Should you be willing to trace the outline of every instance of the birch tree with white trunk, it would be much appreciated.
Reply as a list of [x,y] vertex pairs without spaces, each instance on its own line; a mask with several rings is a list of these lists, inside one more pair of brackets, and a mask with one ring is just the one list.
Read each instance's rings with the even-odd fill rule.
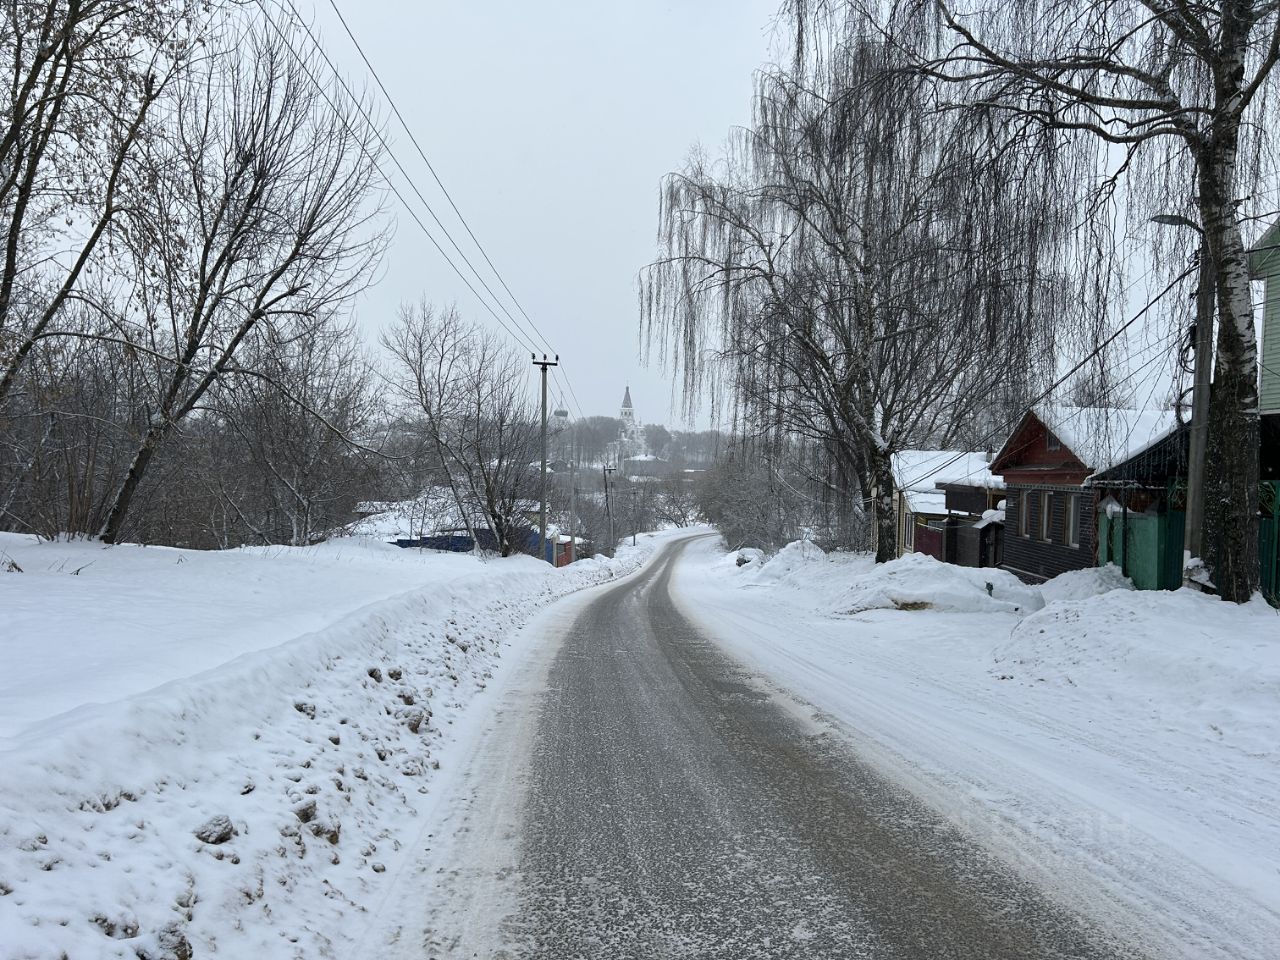
[[[1119,170],[1139,169],[1166,191],[1161,202],[1189,211],[1200,224],[1214,273],[1219,314],[1210,416],[1204,543],[1212,579],[1222,597],[1244,603],[1258,587],[1257,521],[1259,488],[1258,356],[1243,223],[1274,145],[1275,66],[1280,57],[1280,3],[1275,0],[1050,0],[1030,6],[1021,0],[911,0],[895,5],[886,26],[904,48],[916,51],[919,72],[958,86],[964,98],[1051,130],[1063,140],[1089,137],[1125,153]],[[867,15],[880,15],[884,7],[856,2]],[[1145,184],[1138,182],[1130,194],[1141,198]]]

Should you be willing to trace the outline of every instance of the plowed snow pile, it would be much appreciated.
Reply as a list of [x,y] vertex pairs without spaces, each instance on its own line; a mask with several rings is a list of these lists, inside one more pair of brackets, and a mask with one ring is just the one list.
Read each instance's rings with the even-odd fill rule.
[[633,571],[654,549],[652,537],[612,561],[587,560],[556,571],[528,557],[483,562],[468,556],[418,553],[355,537],[312,548],[207,552],[84,543],[40,543],[29,537],[1,533],[0,586],[0,958],[359,957],[367,917],[384,898],[415,836],[440,751],[469,719],[467,707],[501,663],[502,652],[531,614],[563,594]]
[[1143,712],[1147,721],[1201,743],[1207,758],[1269,758],[1275,764],[1280,713],[1280,622],[1275,611],[1260,600],[1237,607],[1185,589],[1170,593],[1118,589],[1086,599],[1057,601],[1022,621],[993,652],[996,672],[1047,684],[1087,689],[1090,695]]
[[908,554],[853,579],[851,584],[831,606],[833,612],[850,615],[876,609],[920,610],[928,609],[958,612],[998,612],[1021,613],[1039,609],[1044,602],[1039,592],[1025,585],[1015,576],[1002,570],[969,568],[942,563],[924,554]]
[[1147,956],[1188,960],[1274,960],[1280,940],[1280,613],[1259,599],[1239,607],[1192,591],[1137,591],[1114,567],[1076,571],[1032,588],[999,571],[955,567],[915,554],[875,567],[866,556],[826,554],[807,543],[736,569],[710,542],[698,545],[677,594],[686,613],[759,674],[798,697],[848,739],[851,751],[926,801],[1063,904],[1114,931]]

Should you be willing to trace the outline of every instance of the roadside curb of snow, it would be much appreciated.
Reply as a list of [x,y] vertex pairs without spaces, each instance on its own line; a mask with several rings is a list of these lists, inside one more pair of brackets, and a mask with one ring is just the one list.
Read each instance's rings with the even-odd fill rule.
[[561,597],[635,573],[646,564],[662,541],[650,538],[613,560],[593,559],[554,571],[528,564],[504,570],[501,565],[370,604],[325,627],[119,703],[84,708],[21,745],[3,744],[4,777],[0,779],[0,936],[5,960],[86,956],[175,960],[208,955],[338,957],[390,882],[406,841],[415,834],[437,758],[470,701],[501,665],[503,646],[533,615]]

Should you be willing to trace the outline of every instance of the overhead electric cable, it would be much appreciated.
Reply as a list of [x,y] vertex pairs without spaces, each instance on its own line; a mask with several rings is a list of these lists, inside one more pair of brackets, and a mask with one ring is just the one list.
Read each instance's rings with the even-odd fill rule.
[[499,282],[537,337],[548,351],[555,352],[545,337],[514,294],[456,204],[400,111],[393,98],[350,27],[335,0],[328,0],[346,33],[370,72],[394,114],[464,228]]
[[[354,33],[335,0],[330,0],[330,5],[401,126],[460,222],[500,285],[525,321],[537,340],[550,352],[557,353],[516,296],[477,236],[440,177]],[[483,278],[427,202],[384,140],[384,146],[451,244],[505,315],[519,328],[521,324]],[[309,38],[354,102],[355,98],[320,42],[302,18],[293,0],[284,0]],[[561,360],[561,373],[581,417],[585,416],[572,382]],[[522,344],[536,351],[522,340]]]
[[[397,168],[408,185],[426,208],[426,211],[435,222],[436,227],[440,227],[440,232],[442,232],[458,255],[471,271],[475,278],[498,306],[499,310],[502,310],[516,327],[520,329],[520,322],[511,313],[506,306],[485,280],[480,274],[466,254],[453,238],[453,234],[451,234],[428,201],[415,181],[404,167],[401,161],[385,138],[372,117],[365,108],[365,106],[352,90],[347,81],[339,71],[337,65],[321,45],[319,40],[307,25],[293,0],[283,0],[283,3],[288,5],[289,10],[293,15],[292,19],[297,21],[298,26],[302,27],[302,31],[306,33],[307,39],[324,60],[330,71],[338,82],[356,110],[360,111],[361,118],[364,119],[370,130],[378,140],[385,151]],[[528,349],[536,349],[532,344],[532,340],[526,338],[524,331],[517,333],[508,326],[497,314],[489,304],[480,294],[453,261],[444,251],[440,244],[426,229],[426,225],[421,223],[421,219],[416,216],[412,217],[419,222],[420,227],[427,233],[431,242],[449,264],[453,270],[467,287],[493,316],[507,333],[512,335],[523,348]],[[301,59],[298,53],[283,35],[282,31],[279,31],[279,27],[276,27],[276,32],[282,33],[282,40],[289,46],[289,50],[301,63]],[[401,204],[407,207],[408,205],[404,203],[404,197],[393,187],[391,192],[395,193]],[[275,0],[276,5],[282,4],[282,0]],[[261,0],[257,0],[261,9],[262,4]],[[312,82],[316,82],[314,77],[312,77]],[[306,76],[311,77],[310,71]],[[384,179],[390,180],[384,175]],[[262,12],[266,13],[265,8]]]
[[[1041,402],[1113,342],[1149,311],[1180,282],[1197,270],[1199,266],[1192,266],[1176,277],[1158,294],[1079,362],[1028,403],[1029,407]],[[960,453],[927,472],[903,485],[901,489],[912,489],[914,485],[933,476],[963,458],[966,454]],[[1023,413],[997,427],[981,438],[980,442],[989,442],[1022,419]]]
[[[535,348],[523,334],[514,330],[504,321],[459,268],[386,173],[382,165],[353,130],[345,114],[341,111],[277,23],[272,19],[262,0],[256,0],[257,5],[272,28],[324,100],[347,130],[360,144],[362,152],[369,158],[390,189],[440,254],[481,304],[508,334],[524,349],[536,352]],[[439,221],[413,180],[400,162],[377,126],[328,58],[321,50],[326,61],[372,133],[433,218]],[[482,285],[489,289],[470,262],[467,263]],[[498,302],[495,294],[489,290],[490,295]],[[284,0],[292,7],[292,0]]]

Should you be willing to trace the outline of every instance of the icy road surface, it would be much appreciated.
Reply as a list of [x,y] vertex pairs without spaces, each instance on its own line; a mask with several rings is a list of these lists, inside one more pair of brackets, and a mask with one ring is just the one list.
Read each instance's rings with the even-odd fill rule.
[[544,958],[935,958],[1088,958],[1141,956],[1054,905],[956,832],[954,828],[863,765],[793,703],[766,692],[687,621],[669,597],[669,580],[687,541],[670,546],[645,572],[569,605],[571,618],[546,626],[564,635],[541,664],[533,653],[459,784],[438,850],[418,865],[417,894],[387,908],[400,922],[384,945],[393,956]]

